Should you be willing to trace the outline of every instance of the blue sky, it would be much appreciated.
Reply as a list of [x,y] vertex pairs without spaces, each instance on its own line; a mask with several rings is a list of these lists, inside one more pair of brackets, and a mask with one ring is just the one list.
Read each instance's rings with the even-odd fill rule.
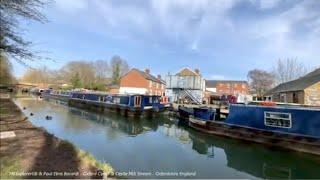
[[[44,55],[55,60],[30,63],[32,67],[47,66],[53,69],[58,69],[70,60],[87,60],[110,59],[114,55],[118,55],[127,60],[130,66],[142,69],[151,68],[151,73],[164,75],[169,72],[174,73],[186,66],[199,69],[206,79],[246,79],[247,71],[256,68],[271,70],[278,58],[296,58],[310,67],[320,66],[320,1],[315,0],[296,1],[292,0],[159,0],[57,0],[43,10],[49,20],[47,24],[33,23],[28,23],[23,26],[26,30],[25,37],[35,43],[34,49],[50,52]],[[14,72],[16,76],[21,76],[26,68],[14,62]]]

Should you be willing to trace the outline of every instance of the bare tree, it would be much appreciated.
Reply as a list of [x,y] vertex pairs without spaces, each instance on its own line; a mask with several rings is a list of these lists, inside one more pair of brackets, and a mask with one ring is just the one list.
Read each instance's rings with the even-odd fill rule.
[[30,68],[25,72],[21,80],[22,80],[22,82],[28,83],[39,84],[43,84],[48,85],[49,83],[53,83],[53,75],[52,71],[47,68],[46,66],[43,66],[37,69],[31,68]]
[[95,70],[96,82],[99,83],[107,83],[107,77],[108,79],[111,75],[108,61],[106,60],[96,60],[98,61],[94,61],[93,64]]
[[51,70],[45,67],[43,67],[36,69],[31,68],[27,70],[22,79],[23,82],[42,84],[60,85],[65,83],[69,83],[75,88],[85,88],[99,90],[105,90],[106,83],[110,82],[110,78],[111,76],[119,82],[121,76],[128,71],[129,67],[126,61],[117,56],[111,60],[111,67],[110,69],[108,61],[104,60],[92,61],[94,62],[86,61],[72,61],[68,63],[59,70]]
[[80,84],[84,87],[88,88],[92,87],[91,86],[95,81],[95,71],[93,66],[91,62],[83,61],[71,61],[61,69],[61,71],[68,82],[74,82],[79,80],[76,79],[80,79],[82,81],[79,83],[77,82],[77,85]]
[[291,59],[287,58],[289,59],[279,59],[276,66],[274,68],[273,73],[276,79],[276,84],[279,84],[293,80],[303,76],[303,75],[307,74],[308,70],[303,63],[298,62],[297,59]]
[[33,60],[41,57],[37,55],[37,52],[31,50],[32,42],[28,41],[23,38],[21,34],[22,30],[20,26],[21,20],[35,21],[43,23],[47,21],[46,17],[41,13],[41,9],[48,3],[48,1],[40,0],[0,0],[0,23],[1,27],[0,34],[0,49],[1,53],[5,53],[19,62],[26,65],[25,60]]
[[129,66],[126,60],[123,59],[119,56],[114,56],[111,61],[112,77],[112,83],[117,84],[121,83],[120,82],[120,79],[122,75],[123,75],[129,71]]
[[263,96],[267,91],[268,90],[272,88],[274,84],[274,76],[273,74],[263,70],[255,69],[250,71],[249,71],[247,76],[248,78],[251,89],[254,90],[259,98],[262,98]]

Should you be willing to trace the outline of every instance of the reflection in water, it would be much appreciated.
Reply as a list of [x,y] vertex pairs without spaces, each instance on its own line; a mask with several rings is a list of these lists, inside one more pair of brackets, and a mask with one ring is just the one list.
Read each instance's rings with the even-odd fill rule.
[[[196,172],[196,178],[286,178],[320,178],[320,158],[311,155],[267,148],[261,145],[241,142],[235,140],[213,136],[206,135],[179,124],[178,120],[172,121],[167,118],[147,119],[131,120],[115,114],[100,114],[74,108],[68,106],[66,102],[54,100],[39,100],[31,98],[15,99],[19,107],[27,107],[26,114],[33,112],[36,116],[29,117],[35,125],[44,127],[50,132],[61,138],[69,140],[81,148],[93,154],[100,160],[107,160],[113,167],[119,171],[149,171],[154,173],[152,177],[161,178],[155,175],[155,172]],[[53,120],[49,121],[43,120],[46,115],[53,116]]]
[[248,173],[256,177],[267,178],[287,179],[296,178],[305,178],[307,177],[312,178],[320,177],[320,172],[315,169],[320,168],[320,158],[312,155],[291,152],[284,150],[275,149],[272,151],[261,145],[255,144],[241,144],[236,140],[229,139],[210,136],[209,137],[193,130],[189,130],[189,135],[193,142],[193,147],[198,153],[206,155],[209,157],[214,157],[214,148],[223,148],[227,158],[227,166],[240,171]]

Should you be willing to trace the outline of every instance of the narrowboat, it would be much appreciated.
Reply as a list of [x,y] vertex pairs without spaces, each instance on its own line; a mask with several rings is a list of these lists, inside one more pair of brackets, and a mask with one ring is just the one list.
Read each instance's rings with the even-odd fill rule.
[[44,89],[38,88],[32,88],[30,91],[30,93],[34,94],[39,96],[43,93]]
[[51,98],[60,100],[64,101],[68,101],[72,96],[72,92],[70,91],[59,91],[57,90],[47,89],[43,91],[42,96],[45,98]]
[[190,115],[193,115],[194,111],[194,108],[190,108],[182,106],[178,106],[178,118],[180,119],[188,122],[189,120]]
[[160,103],[160,96],[152,95],[146,95],[134,94],[130,95],[110,94],[90,92],[74,92],[71,97],[69,101],[69,105],[78,107],[103,111],[111,111],[118,112],[126,116],[133,116],[137,117],[144,116],[152,116],[164,111],[167,107],[165,105]]
[[211,134],[231,137],[234,138],[274,146],[283,147],[289,149],[320,155],[320,109],[315,108],[276,106],[254,105],[234,104],[229,104],[229,112],[227,116],[223,117],[220,109],[200,108],[193,108],[193,113],[189,115],[189,120],[188,125],[193,128],[200,131]]

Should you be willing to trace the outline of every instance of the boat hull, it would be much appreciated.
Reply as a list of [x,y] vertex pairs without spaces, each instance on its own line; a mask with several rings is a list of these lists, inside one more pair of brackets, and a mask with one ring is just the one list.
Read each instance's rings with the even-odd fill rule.
[[70,101],[68,100],[72,97],[70,96],[66,96],[54,94],[43,94],[42,96],[45,98],[51,98],[64,101]]
[[261,130],[242,127],[224,123],[222,122],[210,121],[206,121],[198,120],[194,118],[190,118],[189,122],[189,126],[194,129],[205,133],[215,135],[228,137],[245,141],[249,141],[251,142],[258,143],[270,146],[279,147],[292,150],[297,151],[314,154],[316,155],[320,155],[320,140],[315,138],[297,136],[289,134],[282,134],[266,131]]

